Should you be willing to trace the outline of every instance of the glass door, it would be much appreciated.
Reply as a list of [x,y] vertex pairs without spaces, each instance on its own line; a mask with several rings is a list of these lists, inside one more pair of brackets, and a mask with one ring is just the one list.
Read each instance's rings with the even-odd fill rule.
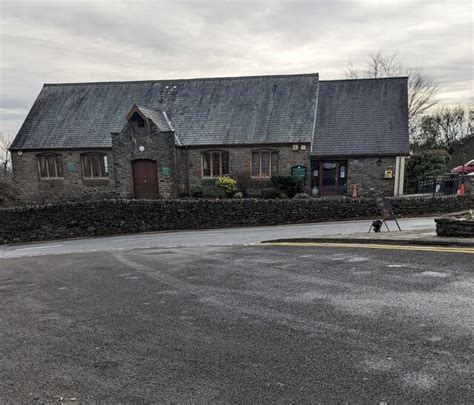
[[347,180],[348,168],[347,161],[334,161],[312,160],[311,165],[311,186],[313,195],[345,195],[347,192]]

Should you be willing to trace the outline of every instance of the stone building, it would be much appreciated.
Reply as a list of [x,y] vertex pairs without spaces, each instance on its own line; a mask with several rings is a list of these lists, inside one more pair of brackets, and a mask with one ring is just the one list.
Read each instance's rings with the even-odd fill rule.
[[407,78],[396,78],[320,81],[317,74],[126,82],[45,84],[11,146],[14,177],[22,198],[26,200],[44,200],[118,196],[126,198],[171,198],[190,194],[195,187],[212,187],[217,177],[227,174],[236,179],[248,195],[258,195],[260,189],[269,185],[273,175],[296,175],[304,177],[306,191],[314,195],[350,195],[355,184],[359,195],[365,195],[372,189],[394,195],[403,194],[404,160],[409,151],[407,92]]

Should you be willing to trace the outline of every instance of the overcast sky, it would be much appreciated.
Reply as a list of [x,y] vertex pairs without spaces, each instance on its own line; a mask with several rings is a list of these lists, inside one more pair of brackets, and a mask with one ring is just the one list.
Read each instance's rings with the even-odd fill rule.
[[349,59],[356,65],[363,64],[368,53],[379,50],[388,54],[397,52],[401,60],[411,66],[420,67],[438,82],[441,102],[448,105],[473,103],[473,8],[471,0],[438,1],[434,0],[383,1],[379,0],[341,1],[190,1],[131,0],[127,1],[71,0],[43,1],[1,0],[1,46],[0,131],[15,135],[44,83],[157,79],[318,72],[321,80],[344,78]]

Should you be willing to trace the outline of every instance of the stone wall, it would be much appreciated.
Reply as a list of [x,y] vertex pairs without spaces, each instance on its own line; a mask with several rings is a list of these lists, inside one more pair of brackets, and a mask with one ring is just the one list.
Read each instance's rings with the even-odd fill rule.
[[[380,157],[382,163],[379,167],[378,163],[379,157],[372,157],[368,158],[348,159],[348,178],[347,187],[348,195],[350,195],[352,191],[352,185],[356,183],[357,192],[359,196],[365,196],[370,195],[370,189],[373,188],[377,192],[383,192],[387,195],[393,195],[394,191],[395,177],[395,169],[396,157]],[[393,179],[384,179],[385,170],[390,168],[393,170]]]
[[474,220],[461,220],[454,218],[439,218],[435,220],[436,224],[436,232],[438,236],[447,237],[474,237]]
[[[139,159],[148,159],[156,161],[157,165],[158,189],[160,198],[164,198],[177,197],[178,193],[177,163],[177,159],[174,134],[171,132],[161,132],[150,119],[145,127],[138,127],[137,123],[133,121],[129,121],[121,132],[112,134],[112,145],[114,160],[114,165],[116,180],[116,187],[117,195],[123,198],[134,198],[134,192],[132,162]],[[170,171],[169,176],[163,172],[163,167],[167,167]]]
[[[273,225],[319,222],[333,220],[372,218],[375,212],[373,199],[323,198],[279,200],[249,199],[199,200],[186,199],[176,200],[110,200],[55,204],[20,208],[0,209],[0,243],[6,243],[101,235],[108,235],[152,231]],[[444,197],[435,199],[429,198],[392,198],[395,215],[399,217],[439,214],[471,209],[474,197]]]
[[245,187],[248,194],[258,194],[260,187],[272,187],[270,179],[251,179],[251,166],[252,152],[266,150],[271,151],[275,151],[279,153],[279,174],[285,176],[291,175],[291,167],[298,165],[306,166],[308,175],[306,179],[306,192],[309,193],[310,189],[309,181],[310,163],[309,153],[310,145],[306,143],[306,150],[301,150],[300,146],[297,151],[292,151],[292,144],[280,146],[270,145],[263,145],[223,147],[195,147],[187,149],[188,163],[188,176],[190,190],[194,186],[210,187],[214,185],[216,179],[203,179],[201,171],[201,153],[208,151],[227,151],[229,154],[229,175],[233,178],[237,180],[239,187]]
[[[12,155],[13,170],[15,187],[19,198],[24,201],[32,201],[39,202],[44,201],[75,200],[93,198],[110,198],[115,196],[115,186],[112,150],[66,150],[53,152],[62,156],[64,178],[58,179],[41,179],[38,170],[38,155],[45,153],[45,151],[23,151],[20,157],[15,151]],[[89,152],[99,152],[106,153],[109,173],[108,179],[83,179],[81,155]]]

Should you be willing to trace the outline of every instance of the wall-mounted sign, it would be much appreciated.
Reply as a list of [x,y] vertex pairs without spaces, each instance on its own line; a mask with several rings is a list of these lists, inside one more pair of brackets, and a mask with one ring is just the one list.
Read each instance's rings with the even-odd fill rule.
[[384,173],[384,178],[387,179],[392,179],[393,177],[393,170],[391,169],[386,169]]
[[291,176],[300,177],[304,179],[306,176],[307,167],[300,165],[296,165],[298,166],[293,166],[291,169]]
[[163,167],[162,168],[162,175],[165,176],[170,176],[171,174],[171,169],[169,167],[165,166]]
[[293,152],[294,151],[298,151],[299,145],[297,144],[293,144],[292,147]]
[[67,165],[68,171],[71,172],[76,172],[76,164],[73,162],[68,162]]
[[307,149],[307,146],[305,145],[301,145],[300,148],[303,152],[304,151]]

